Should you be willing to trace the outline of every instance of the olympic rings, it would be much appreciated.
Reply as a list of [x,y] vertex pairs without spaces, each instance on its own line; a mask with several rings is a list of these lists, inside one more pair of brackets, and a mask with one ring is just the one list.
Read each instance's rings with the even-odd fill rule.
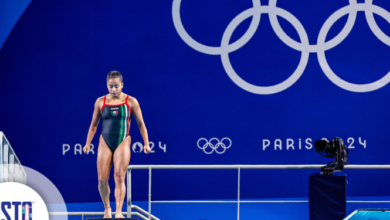
[[[346,81],[337,76],[329,66],[325,55],[325,51],[332,49],[343,41],[350,33],[355,23],[358,11],[364,11],[369,26],[374,35],[385,44],[390,46],[390,37],[384,34],[382,30],[378,27],[373,15],[374,13],[382,17],[390,24],[390,13],[384,9],[373,4],[372,0],[367,0],[363,3],[357,3],[357,0],[349,0],[349,4],[333,13],[325,22],[321,28],[316,45],[310,45],[307,33],[299,20],[293,15],[284,9],[277,7],[277,0],[269,0],[269,5],[261,5],[260,0],[252,0],[253,7],[244,11],[235,17],[229,24],[225,30],[219,47],[213,47],[201,44],[193,39],[186,31],[181,21],[180,10],[181,0],[174,0],[172,8],[173,23],[179,35],[185,43],[194,49],[200,52],[211,55],[220,55],[223,66],[230,79],[237,85],[246,91],[257,94],[274,94],[283,91],[293,85],[301,76],[306,68],[309,57],[309,53],[317,53],[317,58],[321,68],[325,75],[336,85],[346,90],[354,92],[370,92],[378,89],[386,85],[390,82],[390,72],[380,79],[374,82],[366,84],[354,84]],[[270,86],[257,86],[245,81],[236,73],[231,64],[229,57],[229,53],[238,50],[243,46],[252,38],[260,23],[261,14],[268,14],[273,29],[277,36],[288,46],[296,50],[301,52],[301,58],[299,63],[293,74],[284,81],[278,84]],[[295,28],[300,38],[300,43],[289,37],[280,26],[277,16],[283,17]],[[253,17],[249,28],[241,38],[230,44],[229,42],[233,33],[238,26],[249,17]],[[326,37],[333,24],[342,17],[348,14],[348,19],[340,33],[330,40],[326,41]]]
[[[216,138],[211,138],[209,142],[206,138],[200,138],[197,142],[197,144],[198,148],[203,150],[205,152],[203,153],[210,154],[214,152],[214,151],[219,154],[223,154],[226,150],[232,146],[232,140],[226,137],[220,141]],[[223,143],[225,139],[229,141],[229,145],[227,146]],[[200,143],[202,140],[206,142],[202,145],[200,145]],[[222,150],[223,151],[218,151],[218,150],[221,146]],[[205,149],[209,148],[212,150],[207,150]],[[213,144],[212,142],[215,140],[215,141]]]

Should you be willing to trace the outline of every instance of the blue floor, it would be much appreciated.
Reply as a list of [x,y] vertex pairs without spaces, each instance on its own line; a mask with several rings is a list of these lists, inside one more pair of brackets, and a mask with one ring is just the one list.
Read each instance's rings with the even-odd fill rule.
[[[152,214],[163,220],[233,220],[237,219],[237,204],[216,204],[211,203],[207,204],[152,204]],[[243,220],[262,219],[273,220],[285,219],[298,220],[308,220],[309,216],[308,211],[309,207],[309,203],[271,203],[249,204],[242,204],[240,206],[240,219]],[[99,202],[97,203],[71,203],[67,204],[68,212],[100,212],[104,211],[103,203]],[[390,203],[347,203],[347,215],[359,208],[390,208]],[[346,200],[361,200],[390,201],[390,197],[350,197]],[[134,201],[133,204],[137,205],[146,210],[148,210],[148,205],[147,201]],[[306,198],[279,198],[277,200],[309,200]],[[82,218],[78,216],[73,216],[68,218],[71,220],[76,219],[80,220]],[[115,203],[111,203],[111,207],[115,212]],[[126,206],[124,205],[123,211],[126,211]],[[274,200],[276,199],[263,199],[266,200]]]

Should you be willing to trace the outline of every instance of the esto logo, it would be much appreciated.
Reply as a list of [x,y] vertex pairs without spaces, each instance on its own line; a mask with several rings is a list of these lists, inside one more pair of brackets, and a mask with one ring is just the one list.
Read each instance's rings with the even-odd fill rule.
[[[1,212],[5,217],[7,219],[0,219],[2,220],[32,220],[32,202],[24,202],[14,201],[10,202],[6,201],[2,201],[4,202],[1,202]],[[10,218],[13,214],[14,218]],[[20,219],[19,216],[23,217]]]

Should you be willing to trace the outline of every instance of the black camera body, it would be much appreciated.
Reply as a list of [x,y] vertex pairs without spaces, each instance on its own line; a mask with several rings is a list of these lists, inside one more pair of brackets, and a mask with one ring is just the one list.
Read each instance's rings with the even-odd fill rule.
[[333,141],[321,140],[315,141],[315,151],[321,155],[321,156],[329,158],[335,158],[335,161],[330,162],[327,166],[322,167],[321,170],[323,175],[333,175],[333,172],[337,171],[341,171],[344,169],[344,165],[348,164],[347,160],[348,154],[349,153],[348,149],[344,144],[343,140],[341,138],[335,137]]

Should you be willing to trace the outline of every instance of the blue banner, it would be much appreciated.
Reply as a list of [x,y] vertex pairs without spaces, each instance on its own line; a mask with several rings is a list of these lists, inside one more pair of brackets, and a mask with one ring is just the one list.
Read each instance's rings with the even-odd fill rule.
[[[97,187],[96,156],[101,127],[94,138],[92,152],[88,154],[81,153],[92,117],[94,104],[97,98],[107,94],[106,75],[110,70],[119,70],[124,76],[124,91],[139,101],[148,131],[153,153],[146,155],[142,151],[143,140],[134,120],[131,126],[131,164],[326,164],[332,159],[321,158],[314,150],[314,141],[324,138],[330,140],[337,136],[343,139],[350,152],[349,164],[389,164],[388,127],[390,120],[390,86],[390,65],[388,61],[390,54],[390,1],[299,1],[225,1],[188,0],[160,1],[54,1],[42,0],[31,2],[13,27],[0,51],[0,128],[10,141],[22,164],[40,171],[56,184],[67,202],[101,202]],[[165,200],[186,198],[177,187],[187,185],[188,197],[204,198],[209,196],[210,190],[232,190],[231,195],[220,193],[222,197],[232,198],[236,196],[236,171],[156,171],[153,181],[160,182],[152,187],[157,197]],[[245,171],[242,176],[249,182],[242,194],[251,197],[270,197],[307,196],[308,177],[315,171]],[[360,183],[369,177],[377,179],[368,195],[390,195],[377,189],[388,185],[387,171],[350,171],[348,192],[352,196],[362,196]],[[147,174],[140,171],[133,178],[133,192],[135,200],[146,200]],[[202,188],[206,182],[222,188]],[[293,193],[285,183],[298,186]],[[252,191],[254,187],[260,187],[257,194]],[[112,177],[109,185],[115,186]]]

